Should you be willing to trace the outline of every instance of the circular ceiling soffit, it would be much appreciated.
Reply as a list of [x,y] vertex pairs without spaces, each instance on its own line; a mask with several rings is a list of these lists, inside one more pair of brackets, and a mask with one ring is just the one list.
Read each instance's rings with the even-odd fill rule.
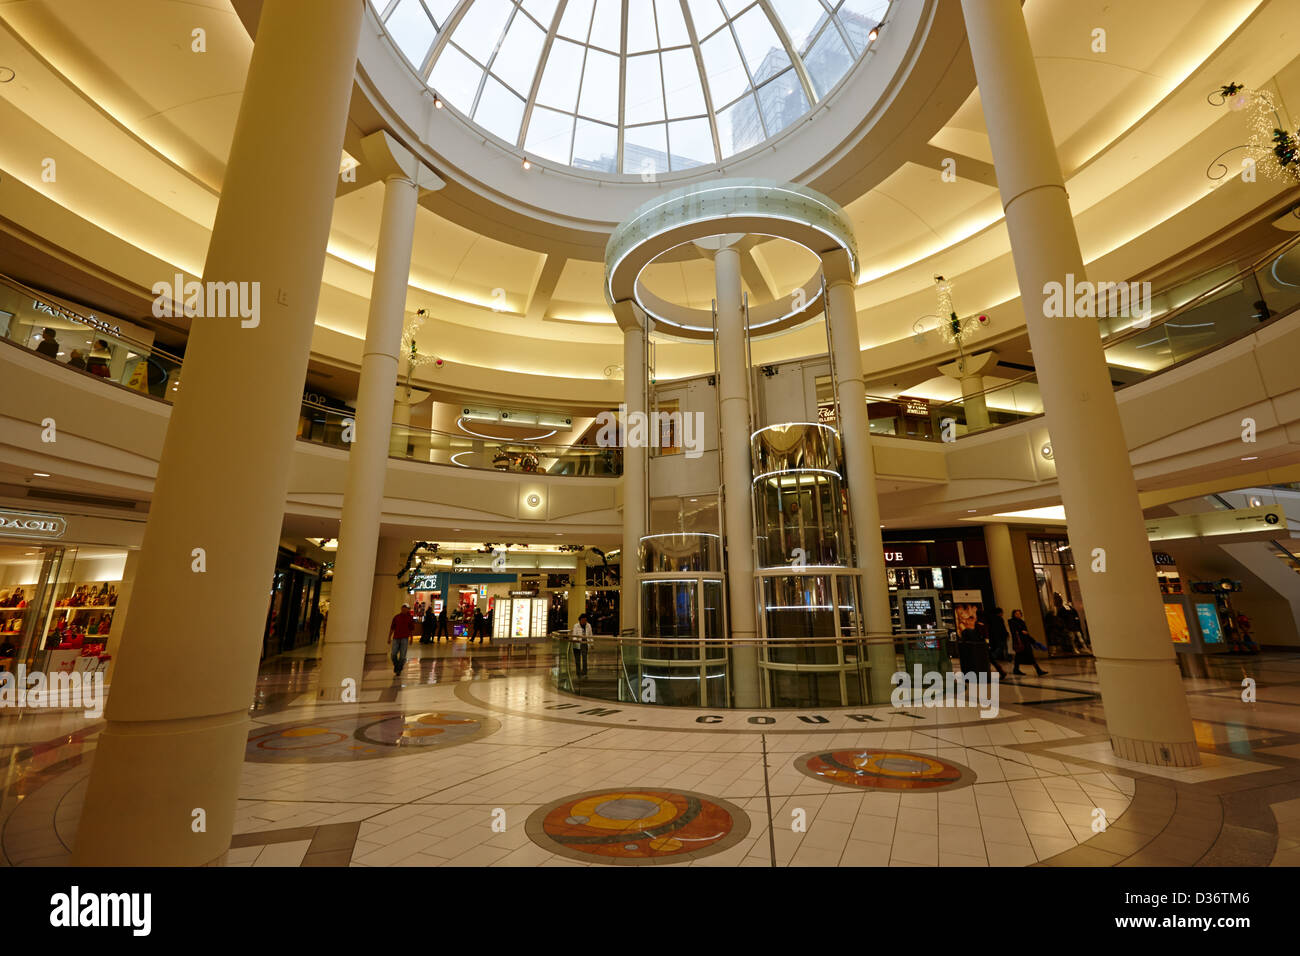
[[[819,259],[836,252],[844,252],[854,281],[859,271],[857,247],[850,220],[835,202],[808,187],[753,179],[727,179],[681,187],[644,205],[614,230],[606,249],[605,295],[611,307],[632,300],[660,331],[685,338],[712,339],[715,325],[712,312],[670,303],[648,290],[640,277],[646,268],[660,256],[685,243],[731,234],[768,236],[784,239],[803,246]],[[791,294],[749,309],[750,334],[760,335],[786,330],[823,312],[821,270]]]

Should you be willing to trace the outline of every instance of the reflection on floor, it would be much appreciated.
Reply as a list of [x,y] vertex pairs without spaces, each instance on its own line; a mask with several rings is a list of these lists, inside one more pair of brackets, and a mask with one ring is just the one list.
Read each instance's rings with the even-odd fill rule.
[[[370,662],[355,704],[317,702],[314,648],[265,664],[259,676],[229,866],[543,865],[844,866],[871,865],[1300,865],[1300,654],[1275,654],[1226,662],[1216,677],[1185,681],[1204,761],[1198,769],[1155,768],[1118,759],[1109,751],[1091,658],[1053,660],[1049,676],[1003,683],[999,715],[985,720],[975,708],[877,707],[756,712],[655,707],[569,697],[550,689],[550,646],[412,646],[412,659],[400,678],[382,657]],[[0,792],[0,849],[5,865],[67,864],[101,721],[89,721],[77,711],[0,716],[3,788]],[[1242,701],[1242,680],[1255,681],[1255,702]]]

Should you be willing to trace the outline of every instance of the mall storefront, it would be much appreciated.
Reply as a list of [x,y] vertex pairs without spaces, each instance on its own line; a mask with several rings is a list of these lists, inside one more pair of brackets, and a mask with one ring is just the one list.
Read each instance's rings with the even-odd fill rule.
[[[106,671],[112,659],[129,589],[124,586],[128,561],[142,530],[142,523],[0,507],[0,670],[11,672],[20,665],[43,672]],[[120,543],[104,544],[105,537]]]

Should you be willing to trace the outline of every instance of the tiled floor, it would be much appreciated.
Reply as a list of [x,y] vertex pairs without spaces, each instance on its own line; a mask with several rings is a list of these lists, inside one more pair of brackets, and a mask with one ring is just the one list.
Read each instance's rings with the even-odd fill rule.
[[[584,700],[551,690],[545,649],[420,647],[401,680],[376,659],[356,704],[320,703],[314,699],[314,659],[304,654],[265,666],[253,706],[251,739],[271,742],[244,765],[234,838],[226,863],[232,866],[601,866],[609,833],[627,834],[626,855],[649,854],[661,866],[1300,865],[1300,655],[1274,655],[1237,663],[1219,678],[1186,681],[1204,761],[1198,769],[1155,768],[1117,759],[1109,749],[1090,659],[1052,661],[1050,676],[1003,685],[998,717],[983,720],[974,708],[815,708],[799,711],[706,711]],[[0,753],[6,764],[0,797],[0,848],[7,866],[67,863],[100,724],[70,713],[0,718]],[[884,787],[808,775],[797,761],[833,751],[867,760],[866,751],[900,752],[898,768],[938,761],[967,770],[959,784],[933,792],[889,788],[890,763],[879,764]],[[1257,679],[1257,702],[1239,699],[1242,672]],[[567,818],[542,811],[563,801]],[[571,799],[589,792],[602,795],[583,803]],[[351,738],[354,727],[382,728]]]

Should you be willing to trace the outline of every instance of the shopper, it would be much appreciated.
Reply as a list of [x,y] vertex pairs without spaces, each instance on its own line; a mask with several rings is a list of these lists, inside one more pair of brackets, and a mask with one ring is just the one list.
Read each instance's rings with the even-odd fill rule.
[[1015,651],[1013,674],[1024,676],[1019,666],[1026,663],[1033,666],[1038,676],[1044,676],[1047,672],[1038,666],[1032,650],[1035,645],[1043,649],[1043,645],[1039,644],[1030,635],[1021,610],[1017,609],[1012,611],[1012,619],[1008,622],[1014,653]]
[[1009,659],[1008,650],[1009,634],[1002,607],[996,607],[988,623],[989,639],[991,650],[991,658],[996,661],[1004,661]]
[[[992,650],[992,636],[983,608],[976,608],[975,632],[977,639],[981,646],[988,661],[1002,679],[1006,676]],[[988,673],[987,666],[984,673]]]
[[434,636],[436,625],[436,617],[433,612],[432,603],[425,608],[425,610],[422,621],[422,629],[421,644],[430,644],[434,642]]
[[573,650],[575,661],[575,672],[578,677],[587,677],[588,649],[593,632],[587,616],[584,612],[579,616],[578,623],[573,627],[572,635],[575,639],[573,643]]
[[400,675],[405,665],[410,636],[412,632],[414,624],[409,605],[403,604],[400,612],[394,616],[390,624],[389,639],[392,646],[390,655],[394,668],[394,675]]
[[87,366],[87,361],[84,355],[80,349],[72,349],[67,363],[70,367],[82,370],[86,370]]
[[448,610],[445,602],[437,617],[435,636],[435,642],[445,636],[451,641],[452,639],[449,629],[448,616]]
[[109,362],[111,358],[109,343],[103,339],[97,339],[88,359],[86,370],[92,374],[101,377],[108,378],[110,374]]
[[41,339],[36,348],[37,353],[52,358],[57,358],[59,352],[59,348],[54,329],[47,327],[42,330]]

